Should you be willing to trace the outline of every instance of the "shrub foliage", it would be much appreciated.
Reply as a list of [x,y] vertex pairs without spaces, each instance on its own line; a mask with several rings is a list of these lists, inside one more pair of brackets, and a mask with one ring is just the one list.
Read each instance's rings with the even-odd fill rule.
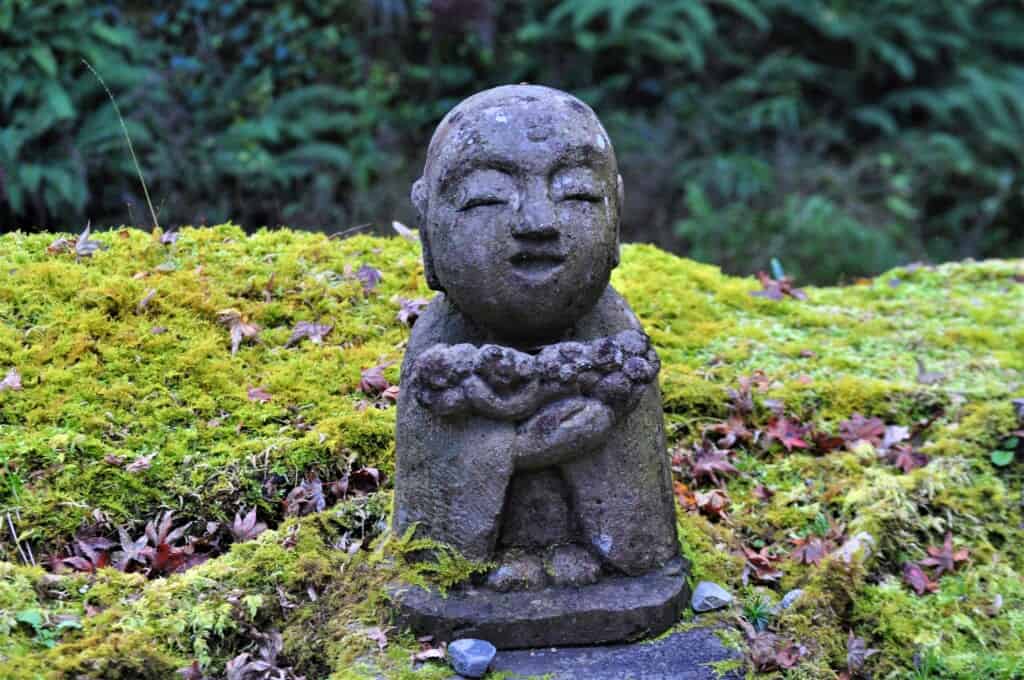
[[411,218],[406,196],[432,125],[460,97],[493,84],[529,80],[574,91],[597,108],[616,142],[627,187],[626,235],[746,272],[767,268],[770,257],[780,258],[790,274],[822,281],[871,273],[910,259],[981,257],[1022,248],[1018,225],[1024,210],[1019,162],[1024,132],[1024,11],[1011,0],[883,0],[866,4],[836,0],[570,0],[513,2],[457,0],[336,0],[103,2],[13,0],[0,6],[0,37],[9,48],[0,58],[6,86],[0,105],[0,155],[4,169],[0,221],[5,227],[69,228],[78,222],[119,223],[146,219],[113,109],[80,60],[87,57],[109,82],[127,114],[163,222],[205,224],[233,218],[250,228],[281,223],[330,231]]

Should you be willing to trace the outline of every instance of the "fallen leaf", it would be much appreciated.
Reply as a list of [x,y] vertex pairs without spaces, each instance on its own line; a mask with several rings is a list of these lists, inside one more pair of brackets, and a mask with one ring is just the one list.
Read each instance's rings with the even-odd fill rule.
[[189,666],[177,670],[177,673],[181,675],[184,680],[206,680],[206,676],[201,671],[198,661],[194,660]]
[[862,669],[867,658],[879,652],[879,650],[867,647],[867,642],[862,638],[855,636],[852,630],[848,634],[847,647],[847,669],[851,675],[858,673]]
[[396,316],[397,320],[408,326],[412,327],[418,318],[423,307],[427,305],[429,301],[421,298],[409,299],[399,297],[398,301],[400,309]]
[[796,547],[791,554],[791,558],[798,563],[811,564],[819,564],[830,549],[825,544],[820,537],[816,536],[807,536],[809,537],[789,539]]
[[266,403],[272,400],[272,395],[262,387],[254,387],[250,386],[247,390],[247,398],[251,401]]
[[253,340],[256,339],[261,329],[259,325],[250,323],[246,319],[238,310],[232,309],[226,309],[218,312],[218,321],[229,329],[231,341],[231,354],[235,355],[241,343],[245,339]]
[[765,272],[761,271],[756,274],[756,276],[763,286],[762,290],[751,292],[751,295],[765,298],[773,300],[780,301],[787,296],[802,301],[807,299],[806,293],[801,289],[794,287],[791,277],[783,277],[780,279],[775,279]]
[[724,422],[709,426],[705,428],[705,432],[710,432],[722,435],[716,444],[721,448],[727,449],[732,447],[739,440],[750,442],[753,438],[753,433],[747,427],[742,417],[738,415],[732,415]]
[[931,546],[927,548],[929,556],[920,561],[920,566],[936,566],[935,577],[940,578],[943,573],[955,571],[957,563],[968,560],[969,551],[966,547],[954,551],[952,540],[952,532],[947,532],[942,546]]
[[822,453],[827,453],[839,449],[845,445],[845,441],[842,437],[836,436],[826,432],[815,432],[812,437],[815,450]]
[[886,429],[885,422],[876,417],[868,418],[859,413],[854,413],[851,418],[840,423],[840,435],[847,443],[851,447],[860,441],[865,441],[876,447],[880,446]]
[[709,441],[694,446],[695,456],[689,461],[691,474],[695,480],[708,479],[717,486],[722,486],[722,477],[739,474],[739,470],[732,465],[728,458],[729,451],[719,449]]
[[934,592],[938,590],[939,586],[937,582],[931,580],[922,568],[916,563],[907,561],[903,564],[903,576],[904,580],[918,595],[922,595],[928,592]]
[[803,645],[796,643],[790,643],[782,646],[775,654],[775,660],[778,666],[783,669],[789,669],[795,667],[807,652],[807,648]]
[[359,385],[359,389],[366,395],[370,397],[375,397],[380,395],[391,386],[382,371],[387,367],[393,364],[393,362],[386,362],[386,363],[371,367],[362,371]]
[[255,538],[267,529],[267,525],[261,522],[257,522],[256,508],[254,506],[243,519],[237,511],[230,530],[231,534],[237,542],[247,541]]
[[764,432],[764,442],[766,446],[773,441],[779,441],[789,452],[794,448],[810,448],[809,444],[803,439],[809,431],[810,427],[802,425],[783,416],[772,418]]
[[157,291],[155,288],[151,288],[146,291],[143,297],[138,304],[136,308],[136,314],[141,314],[146,309],[153,298],[156,295]]
[[747,584],[749,576],[753,575],[754,580],[761,582],[775,582],[783,576],[782,571],[778,570],[775,565],[779,558],[769,553],[767,546],[756,551],[746,546],[740,546],[747,560],[742,575],[743,584]]
[[707,492],[697,493],[695,498],[698,509],[707,516],[715,518],[720,518],[725,515],[725,511],[732,502],[726,492],[720,489],[713,489]]
[[22,385],[20,374],[16,368],[9,369],[4,378],[0,383],[0,393],[6,390],[17,391],[22,391]]
[[915,469],[923,467],[927,465],[930,459],[926,454],[915,450],[912,446],[904,444],[898,444],[889,451],[886,457],[889,461],[901,469],[905,475]]
[[315,474],[311,474],[298,485],[290,491],[284,500],[285,514],[292,516],[300,516],[324,510],[326,506],[326,499],[324,495],[322,482]]
[[333,325],[321,324],[314,322],[299,321],[296,325],[290,337],[285,346],[290,347],[297,345],[304,339],[309,338],[314,344],[321,345],[324,339],[333,329]]
[[74,245],[76,258],[91,257],[94,252],[104,247],[99,241],[92,240],[89,238],[91,231],[91,221],[88,223],[80,236],[76,240]]
[[364,294],[367,295],[374,290],[383,278],[381,271],[364,263],[356,273],[356,276],[361,282]]
[[752,491],[752,495],[758,500],[762,502],[767,502],[775,495],[774,491],[762,484],[757,484]]
[[162,233],[159,240],[162,245],[172,245],[176,243],[179,238],[180,234],[177,230],[169,230]]
[[132,463],[128,464],[125,470],[131,473],[137,473],[150,469],[152,460],[156,456],[156,452],[152,453],[147,455],[145,454],[141,455],[135,459]]
[[684,510],[693,511],[697,509],[697,504],[696,495],[690,490],[688,486],[676,480],[673,484],[674,494],[679,504]]
[[387,647],[388,643],[387,631],[383,628],[379,627],[373,627],[366,630],[366,636],[371,640],[377,643],[378,648],[381,652]]

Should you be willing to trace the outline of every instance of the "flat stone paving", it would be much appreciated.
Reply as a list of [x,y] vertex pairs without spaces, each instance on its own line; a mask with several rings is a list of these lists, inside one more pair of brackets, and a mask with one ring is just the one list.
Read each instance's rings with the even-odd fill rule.
[[546,677],[552,680],[740,680],[744,677],[743,668],[720,675],[708,664],[742,657],[738,653],[725,647],[710,628],[697,628],[688,631],[676,633],[657,641],[618,645],[500,651],[491,669],[513,673],[512,677]]

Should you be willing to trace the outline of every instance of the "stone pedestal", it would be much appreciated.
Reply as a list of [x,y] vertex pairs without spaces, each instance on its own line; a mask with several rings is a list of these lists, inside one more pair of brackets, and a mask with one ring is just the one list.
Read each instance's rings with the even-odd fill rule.
[[451,591],[445,596],[417,587],[395,587],[391,593],[398,606],[398,622],[420,632],[434,635],[435,639],[445,641],[465,637],[485,639],[500,649],[600,644],[614,641],[635,640],[659,634],[679,621],[690,595],[682,559],[677,559],[658,571],[635,577],[621,576],[607,578],[588,586],[550,587],[536,591],[497,592],[489,589],[469,587]]

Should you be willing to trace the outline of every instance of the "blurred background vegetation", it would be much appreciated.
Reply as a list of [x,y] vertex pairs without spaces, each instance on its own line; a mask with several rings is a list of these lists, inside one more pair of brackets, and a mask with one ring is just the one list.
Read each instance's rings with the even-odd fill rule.
[[162,1],[2,0],[0,18],[0,230],[76,230],[85,225],[151,224],[115,112],[101,86],[82,63],[85,58],[102,74],[120,103],[163,226],[234,221],[251,229],[282,224],[331,232],[389,229],[391,219],[413,222],[408,196],[433,126],[452,105],[477,89],[525,80],[570,90],[595,107],[616,145],[626,186],[625,239],[651,242],[741,274],[767,268],[773,256],[801,281],[846,281],[910,261],[1021,255],[1024,245],[1024,5],[1018,0],[203,0]]

